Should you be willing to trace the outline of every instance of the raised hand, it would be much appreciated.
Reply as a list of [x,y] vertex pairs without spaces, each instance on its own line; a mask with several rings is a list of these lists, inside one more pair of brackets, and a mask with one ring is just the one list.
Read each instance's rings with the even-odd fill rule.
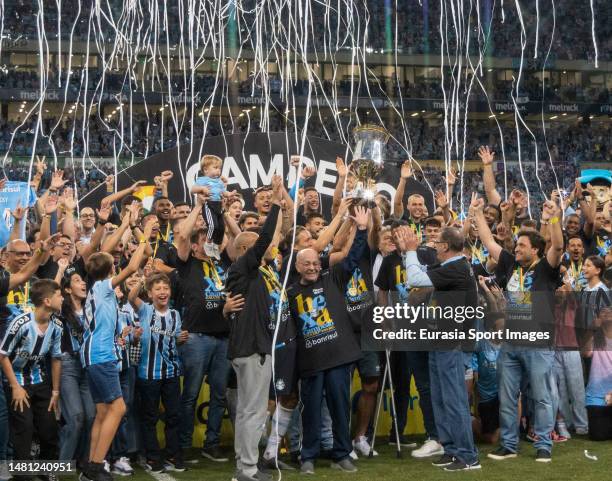
[[442,209],[444,209],[448,207],[449,203],[446,196],[444,192],[438,189],[435,193],[435,197],[436,205]]
[[48,196],[46,200],[44,205],[45,213],[48,215],[50,215],[57,211],[58,205],[58,196],[53,194]]
[[481,146],[478,151],[478,154],[480,158],[483,165],[484,166],[492,165],[495,153],[491,151],[489,147],[487,146]]
[[354,210],[354,215],[350,217],[354,220],[357,226],[358,230],[366,230],[369,222],[370,214],[370,210],[363,206],[356,206]]
[[282,178],[278,175],[275,174],[271,179],[272,191],[272,202],[280,204],[282,197],[283,186],[282,182]]
[[299,165],[301,160],[301,156],[299,155],[291,155],[290,158],[290,165],[297,168]]
[[132,193],[137,191],[140,188],[145,185],[146,185],[147,182],[143,180],[138,180],[140,181],[136,181],[130,188],[130,189],[132,192]]
[[305,166],[302,170],[301,175],[304,180],[308,179],[316,174],[316,170],[314,167],[310,166]]
[[454,186],[456,182],[456,173],[455,168],[451,167],[448,172],[445,179],[446,179],[446,183],[450,186]]
[[100,208],[96,210],[97,216],[98,216],[98,220],[102,222],[103,223],[107,222],[110,216],[111,212],[111,208],[109,204],[107,203],[103,203]]
[[479,198],[477,193],[473,192],[472,195],[470,204],[469,209],[469,213],[472,217],[479,213],[482,213],[484,209],[484,199],[480,198]]
[[24,217],[27,211],[28,210],[22,207],[19,200],[14,210],[11,211],[11,214],[15,221],[21,221]]
[[76,209],[77,203],[76,197],[74,196],[74,192],[72,188],[66,188],[63,193],[62,198],[62,203],[67,211],[73,211]]
[[50,190],[59,190],[63,188],[64,186],[68,181],[63,179],[64,174],[63,170],[56,170],[52,175]]
[[407,179],[413,175],[412,162],[409,160],[405,160],[401,167],[400,174],[400,175],[402,179]]
[[37,155],[36,158],[36,173],[42,176],[47,168],[47,165],[45,161],[46,157],[47,156],[42,156]]
[[352,197],[343,197],[341,201],[338,210],[338,214],[344,216],[348,211],[354,200]]
[[6,182],[9,180],[5,177],[0,179],[0,190],[2,190],[5,188]]
[[61,235],[61,233],[56,233],[49,237],[43,241],[42,242],[40,247],[43,252],[47,252],[51,250],[54,246],[56,242],[60,239]]
[[160,176],[163,182],[168,182],[172,179],[174,175],[172,171],[168,170],[161,172]]
[[336,165],[336,169],[338,173],[338,176],[343,178],[346,177],[347,173],[347,168],[342,158],[340,157],[336,157],[336,162],[335,160]]

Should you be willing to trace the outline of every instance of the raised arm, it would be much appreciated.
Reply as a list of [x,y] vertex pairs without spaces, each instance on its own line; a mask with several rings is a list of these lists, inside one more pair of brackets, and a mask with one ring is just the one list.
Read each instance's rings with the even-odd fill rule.
[[331,213],[334,218],[340,206],[340,203],[343,197],[343,193],[347,175],[347,168],[342,158],[337,156],[336,161],[336,168],[338,175],[338,179],[334,190]]
[[412,164],[410,160],[406,160],[401,166],[400,175],[400,179],[396,191],[394,198],[393,205],[393,216],[398,219],[402,218],[404,211],[404,207],[403,202],[406,184],[408,179],[412,176]]
[[146,181],[141,180],[136,182],[129,187],[120,191],[114,193],[110,193],[110,195],[106,196],[102,201],[103,204],[107,203],[111,205],[116,202],[120,201],[125,197],[132,194],[138,190],[142,186],[146,185]]
[[431,281],[418,260],[416,250],[419,244],[419,240],[413,230],[407,226],[403,226],[395,230],[394,237],[397,247],[404,256],[404,261],[406,268],[406,277],[408,287],[432,287]]
[[97,212],[97,222],[96,227],[92,235],[89,243],[81,246],[79,250],[79,253],[85,262],[86,262],[90,255],[98,251],[105,231],[105,225],[108,221],[111,211],[110,205],[103,205]]
[[312,248],[321,253],[333,240],[343,220],[345,215],[353,200],[350,198],[343,198],[340,203],[339,208],[335,216],[327,227],[322,231],[314,242]]
[[559,206],[552,201],[546,201],[544,204],[542,219],[549,222],[548,226],[549,228],[551,245],[547,252],[546,257],[549,264],[553,267],[557,267],[560,265],[564,249],[564,242],[561,224],[561,210]]
[[497,262],[503,248],[496,242],[490,229],[485,219],[483,211],[484,205],[484,199],[475,197],[470,205],[471,216],[472,214],[474,216],[474,220],[478,229],[478,234],[481,241],[488,251],[490,256]]
[[493,170],[493,161],[495,153],[491,151],[488,146],[481,146],[478,153],[483,165],[483,182],[487,201],[492,204],[499,205],[502,200],[501,196],[497,190],[495,176]]
[[351,274],[359,264],[359,260],[363,254],[367,244],[367,231],[370,215],[370,210],[362,206],[357,206],[355,209],[355,214],[353,217],[357,227],[357,231],[354,239],[348,254],[342,263],[344,271]]
[[123,217],[120,225],[109,237],[105,239],[101,249],[102,252],[112,252],[119,243],[130,224],[130,217],[129,213],[125,213]]
[[[22,227],[24,224],[24,217],[27,217],[27,208],[20,207],[20,203],[18,203],[15,209],[11,211],[11,215],[14,220],[13,226],[11,230],[8,242],[10,242],[17,239],[21,239]],[[0,190],[3,188],[0,186]]]
[[9,286],[9,290],[21,285],[31,278],[41,264],[48,258],[48,254],[53,245],[59,237],[59,233],[48,238],[42,242],[39,248],[35,250],[34,254],[30,260],[17,272],[10,275]]
[[133,307],[136,312],[138,312],[143,302],[139,297],[141,292],[144,285],[144,275],[142,281],[135,284],[130,290],[128,294],[128,300]]
[[73,189],[65,189],[61,199],[61,206],[64,212],[64,218],[62,224],[62,230],[63,234],[71,238],[73,242],[76,240],[76,228],[74,216],[74,212],[76,208],[76,200],[73,193]]
[[139,246],[133,254],[127,266],[118,274],[111,279],[111,284],[113,288],[119,285],[131,275],[138,270],[144,259],[148,256],[147,251],[149,237],[150,238],[154,221],[149,221],[144,229],[144,238],[139,241]]
[[189,257],[191,249],[190,239],[198,217],[200,213],[205,200],[205,197],[200,193],[196,198],[196,204],[187,217],[181,222],[178,235],[175,240],[178,258],[185,262]]

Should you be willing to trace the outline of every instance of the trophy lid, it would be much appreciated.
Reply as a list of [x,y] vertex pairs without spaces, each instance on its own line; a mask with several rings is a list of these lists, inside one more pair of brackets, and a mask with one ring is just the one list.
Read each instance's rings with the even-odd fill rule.
[[355,142],[355,146],[353,156],[353,160],[358,162],[363,161],[373,162],[376,164],[382,165],[384,161],[384,149],[390,135],[383,127],[371,124],[364,124],[353,129],[353,134]]

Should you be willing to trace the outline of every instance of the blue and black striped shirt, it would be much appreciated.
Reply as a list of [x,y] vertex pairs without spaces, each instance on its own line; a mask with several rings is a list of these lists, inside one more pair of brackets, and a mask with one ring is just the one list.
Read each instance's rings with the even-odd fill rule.
[[180,375],[180,362],[177,347],[177,338],[181,331],[181,319],[179,314],[175,309],[170,309],[163,314],[154,309],[153,305],[143,302],[139,310],[138,315],[143,332],[141,338],[142,353],[138,369],[138,377],[142,379],[157,380],[175,377]]
[[11,362],[16,378],[21,386],[27,386],[44,382],[47,376],[45,359],[48,353],[54,358],[61,358],[61,347],[62,323],[54,317],[52,317],[45,332],[41,332],[40,327],[35,320],[34,313],[25,313],[13,319],[8,327],[0,350],[0,354],[8,357]]

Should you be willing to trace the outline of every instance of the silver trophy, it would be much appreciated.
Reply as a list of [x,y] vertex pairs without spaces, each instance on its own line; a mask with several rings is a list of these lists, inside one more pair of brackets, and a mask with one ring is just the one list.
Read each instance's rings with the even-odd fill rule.
[[382,171],[384,167],[385,155],[385,147],[390,135],[385,129],[379,126],[370,124],[365,124],[354,129],[353,133],[355,144],[351,169],[357,180],[354,188],[352,191],[352,196],[369,201],[373,200],[375,193],[376,178]]

